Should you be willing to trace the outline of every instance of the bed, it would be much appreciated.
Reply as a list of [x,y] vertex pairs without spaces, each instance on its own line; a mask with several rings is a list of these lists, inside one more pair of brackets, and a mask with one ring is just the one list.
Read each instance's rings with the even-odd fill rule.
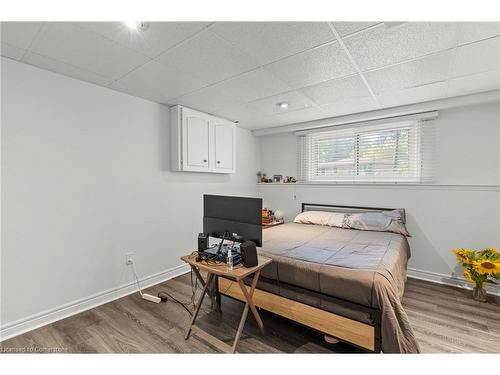
[[[395,233],[348,229],[319,225],[295,223],[287,223],[263,231],[263,246],[258,253],[269,257],[274,261],[263,270],[254,295],[255,304],[259,307],[371,352],[400,353],[419,353],[419,348],[401,302],[405,286],[407,262],[411,254],[406,236]],[[316,210],[342,212],[370,211],[379,212],[393,209],[309,204],[303,203],[302,212]],[[237,288],[226,280],[220,278],[218,286],[219,293],[242,300]]]

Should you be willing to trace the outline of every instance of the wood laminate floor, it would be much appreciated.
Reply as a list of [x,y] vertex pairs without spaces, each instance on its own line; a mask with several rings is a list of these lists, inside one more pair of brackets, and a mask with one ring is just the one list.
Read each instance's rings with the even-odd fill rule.
[[[156,304],[142,300],[136,293],[13,338],[0,343],[0,351],[7,352],[20,351],[86,353],[212,353],[219,351],[194,333],[186,342],[184,336],[190,317],[182,307],[170,300],[166,303]],[[485,353],[500,352],[500,303],[498,297],[492,297],[489,303],[481,303],[471,300],[470,291],[409,278],[404,297],[404,304],[423,353]],[[262,310],[261,314],[267,331],[266,335],[261,335],[250,313],[238,349],[241,353],[357,353],[358,349],[343,343],[333,345],[324,342],[322,335]],[[224,297],[222,303],[223,311],[222,318],[210,308],[210,301],[206,298],[197,325],[231,345],[243,307],[243,303]],[[191,294],[190,278],[187,274],[147,289],[147,292],[155,295],[163,289],[182,301],[189,301]]]

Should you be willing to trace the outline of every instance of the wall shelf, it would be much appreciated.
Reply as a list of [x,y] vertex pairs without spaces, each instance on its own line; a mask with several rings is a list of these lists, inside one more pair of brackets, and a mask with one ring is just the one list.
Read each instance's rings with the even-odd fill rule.
[[300,182],[298,183],[256,183],[258,188],[263,187],[275,188],[282,187],[284,188],[289,187],[300,187],[304,188],[309,187],[349,188],[372,189],[399,189],[422,190],[461,190],[484,191],[500,191],[500,185],[478,185],[456,184],[405,184],[401,183],[397,184],[381,183],[329,183],[325,182],[317,183],[308,183]]

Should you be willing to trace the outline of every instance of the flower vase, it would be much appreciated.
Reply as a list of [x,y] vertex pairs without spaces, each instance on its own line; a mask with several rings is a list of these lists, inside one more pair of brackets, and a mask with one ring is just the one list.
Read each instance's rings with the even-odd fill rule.
[[476,284],[473,289],[472,295],[474,300],[481,302],[486,302],[487,300],[487,292],[485,288],[481,285]]

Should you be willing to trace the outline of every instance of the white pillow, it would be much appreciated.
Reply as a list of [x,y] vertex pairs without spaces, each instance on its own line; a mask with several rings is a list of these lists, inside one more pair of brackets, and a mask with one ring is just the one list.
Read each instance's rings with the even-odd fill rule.
[[346,215],[343,225],[344,228],[373,231],[398,233],[408,237],[411,237],[403,221],[401,214],[401,210],[392,210],[394,211],[378,212],[370,212]]
[[322,211],[307,211],[299,214],[295,217],[294,222],[297,223],[307,224],[324,225],[335,227],[342,227],[343,222],[345,214],[343,213],[328,212]]

